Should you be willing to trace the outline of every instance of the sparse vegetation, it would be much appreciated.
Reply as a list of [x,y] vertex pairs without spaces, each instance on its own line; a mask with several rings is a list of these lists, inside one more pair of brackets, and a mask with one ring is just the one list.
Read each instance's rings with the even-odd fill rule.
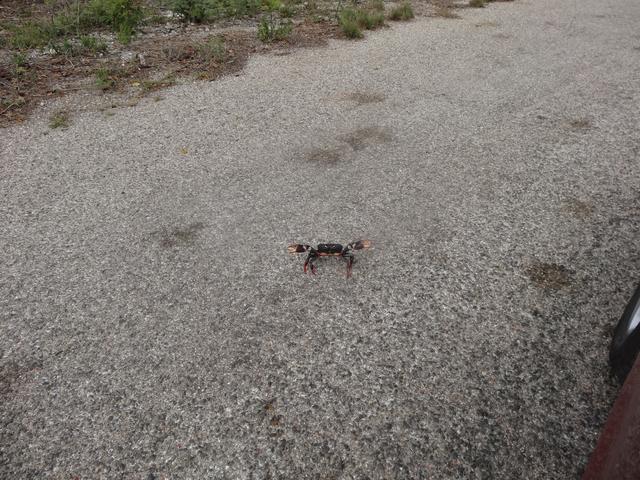
[[143,19],[143,12],[139,0],[90,0],[86,7],[78,13],[78,20],[79,26],[84,30],[97,27],[111,27],[112,30],[117,33],[118,40],[125,44],[129,42],[136,29]]
[[263,42],[268,42],[282,40],[288,37],[292,30],[292,23],[289,21],[282,21],[277,14],[283,6],[280,0],[266,0],[263,8],[266,10],[267,14],[261,18],[257,34],[259,39]]
[[[393,20],[407,20],[415,16],[410,2],[386,4],[384,0],[331,0],[327,3],[316,0],[15,0],[4,2],[0,1],[0,57],[5,61],[0,67],[0,126],[26,119],[29,112],[39,104],[44,97],[59,96],[82,87],[78,80],[89,77],[97,91],[122,90],[131,86],[137,95],[172,85],[176,77],[190,75],[200,79],[212,80],[226,73],[238,71],[252,52],[272,48],[266,44],[258,48],[256,37],[267,44],[289,38],[287,45],[312,45],[334,36],[340,29],[347,38],[362,38],[364,30],[378,28],[385,23],[385,13]],[[231,17],[235,18],[253,16],[252,24],[258,23],[257,34],[248,34],[240,29],[202,39],[203,29],[175,30],[178,22],[203,23]],[[436,15],[448,18],[456,18],[452,0],[432,0],[438,4]],[[132,47],[124,48],[144,23],[162,38],[145,36]],[[166,35],[161,25],[170,24],[171,36]],[[296,34],[291,35],[295,20]],[[169,9],[177,15],[166,14]],[[120,42],[112,42],[114,35]]]
[[198,50],[201,57],[207,61],[213,61],[219,63],[223,62],[225,59],[227,54],[226,49],[224,42],[224,37],[216,36],[209,39],[204,43],[198,46]]
[[99,68],[95,73],[95,83],[98,88],[104,91],[108,90],[114,87],[115,83],[114,79],[112,78],[112,74],[110,70],[106,68]]
[[340,13],[339,18],[339,24],[343,32],[347,38],[354,39],[362,38],[363,34],[361,29],[355,17],[355,15],[351,15],[349,10]]
[[400,5],[391,10],[389,17],[390,20],[399,21],[406,21],[411,19],[415,16],[411,5],[407,0]]
[[286,2],[281,5],[279,9],[279,13],[282,18],[290,18],[294,16],[295,12],[294,8],[290,3]]
[[459,19],[460,17],[452,8],[445,6],[440,5],[442,6],[437,6],[434,11],[434,16],[450,19]]
[[228,17],[241,17],[255,14],[259,11],[260,5],[260,0],[173,0],[170,7],[186,21],[200,23],[211,21],[221,18]]
[[106,53],[108,49],[106,43],[98,38],[90,35],[80,36],[80,43],[83,49],[87,52],[95,54],[102,53]]
[[22,49],[43,47],[51,44],[60,39],[67,39],[71,37],[78,37],[83,33],[98,28],[109,28],[117,34],[119,40],[123,43],[128,43],[143,18],[143,12],[139,0],[76,0],[65,2],[47,19],[31,20],[19,25],[13,24],[4,25],[6,29],[10,32],[9,41],[14,48]]
[[53,129],[61,128],[65,129],[69,127],[69,123],[70,119],[69,113],[65,111],[60,111],[53,114],[50,118],[49,127]]
[[25,54],[17,52],[12,55],[13,74],[17,76],[22,75],[27,72],[28,62]]
[[384,0],[370,0],[369,6],[370,5],[371,10],[380,12],[384,12],[385,10]]
[[176,81],[175,76],[171,75],[168,75],[163,78],[156,80],[146,80],[141,82],[142,93],[146,94],[152,92],[175,85]]
[[344,34],[349,38],[360,38],[363,36],[362,29],[372,30],[384,24],[384,15],[381,11],[369,9],[364,9],[344,8],[339,15],[339,24]]

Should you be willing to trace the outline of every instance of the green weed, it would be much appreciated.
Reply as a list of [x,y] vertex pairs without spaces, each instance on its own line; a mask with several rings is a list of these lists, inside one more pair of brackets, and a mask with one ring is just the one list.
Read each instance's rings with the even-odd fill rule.
[[94,36],[80,36],[80,44],[85,50],[95,54],[100,53],[106,53],[108,49],[107,45],[105,42]]
[[406,21],[414,18],[414,13],[411,4],[406,1],[400,5],[392,9],[389,15],[389,20],[400,21]]
[[223,37],[217,36],[209,39],[204,43],[198,46],[198,50],[201,57],[208,61],[214,61],[218,63],[222,63],[225,59],[227,54],[225,45]]
[[112,73],[109,69],[105,68],[99,68],[95,73],[95,83],[98,88],[104,91],[111,89],[115,86],[115,82],[112,77]]
[[268,13],[261,18],[258,28],[257,36],[263,42],[282,40],[286,38],[290,35],[292,28],[291,21],[283,22],[274,14],[282,9],[282,4],[280,0],[264,0],[263,7]]
[[146,80],[141,82],[142,93],[146,94],[152,92],[175,85],[176,79],[174,75],[170,74],[159,80]]
[[362,38],[362,29],[367,29],[372,30],[384,24],[384,12],[350,8],[344,8],[340,13],[338,18],[341,29],[348,38]]
[[139,0],[93,0],[83,1],[77,0],[73,2],[64,2],[66,6],[51,15],[51,19],[39,21],[29,21],[20,25],[6,25],[10,33],[10,45],[18,49],[27,49],[43,47],[55,43],[57,39],[74,37],[97,28],[108,28],[115,32],[122,43],[128,43],[143,19],[143,11]]
[[242,17],[256,14],[259,10],[260,4],[260,0],[172,0],[171,4],[172,10],[181,16],[185,21],[198,23],[202,23],[226,17]]
[[69,113],[65,111],[59,111],[52,115],[49,122],[49,127],[53,129],[61,128],[65,129],[69,127],[69,123],[70,119]]
[[384,0],[370,0],[370,4],[369,6],[371,10],[375,11],[384,12],[385,8]]

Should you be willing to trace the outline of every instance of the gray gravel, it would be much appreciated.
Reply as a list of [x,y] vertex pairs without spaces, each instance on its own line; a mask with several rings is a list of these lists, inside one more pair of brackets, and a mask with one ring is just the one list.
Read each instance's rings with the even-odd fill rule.
[[[77,114],[68,130],[48,130],[46,110],[27,124],[0,131],[0,478],[253,479],[366,479],[552,479],[578,478],[617,391],[606,366],[610,333],[640,275],[640,169],[640,3],[635,0],[527,0],[462,11],[463,20],[420,19],[374,33],[362,42],[332,42],[328,47],[253,58],[241,76],[177,87],[133,108],[116,109],[112,117],[96,111]],[[302,258],[285,254],[288,242],[350,241],[360,237],[373,239],[376,249],[359,254],[352,280],[344,279],[344,263],[322,260],[317,277],[302,275]]]

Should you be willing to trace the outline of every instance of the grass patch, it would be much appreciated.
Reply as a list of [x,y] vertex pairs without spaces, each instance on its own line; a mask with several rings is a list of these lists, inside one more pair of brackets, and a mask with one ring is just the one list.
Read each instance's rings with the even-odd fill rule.
[[[62,7],[53,12],[48,20],[28,21],[20,25],[14,24],[4,26],[10,32],[9,43],[13,48],[20,49],[40,48],[54,43],[61,39],[66,39],[77,37],[92,30],[103,28],[108,28],[117,34],[119,41],[125,44],[129,42],[143,19],[143,11],[140,0],[76,0],[62,3]],[[100,44],[96,43],[96,49]]]
[[220,36],[216,36],[209,39],[204,43],[198,46],[198,52],[202,58],[209,62],[213,61],[217,63],[222,63],[226,59],[227,53],[224,41],[224,38]]
[[411,19],[415,17],[412,7],[410,3],[405,1],[400,5],[392,9],[389,15],[389,20],[400,21],[406,21]]
[[452,8],[444,6],[439,6],[435,8],[434,12],[434,16],[443,18],[452,19],[459,19],[460,17]]
[[78,21],[83,29],[86,30],[97,27],[110,27],[113,31],[117,33],[118,40],[124,44],[129,43],[133,34],[143,18],[143,11],[139,0],[91,0],[84,9],[78,14]]
[[261,18],[258,28],[257,36],[263,42],[268,42],[282,40],[288,37],[292,30],[292,25],[290,21],[283,22],[275,13],[279,12],[283,6],[280,0],[266,0],[263,9],[269,12]]
[[271,16],[266,16],[262,18],[258,27],[258,38],[264,43],[286,39],[290,34],[292,30],[292,23],[283,23]]
[[185,22],[203,23],[226,17],[242,17],[257,14],[260,9],[260,0],[173,0],[170,4],[172,10],[181,16]]
[[281,18],[291,18],[293,17],[295,13],[295,9],[294,8],[291,4],[287,3],[283,3],[280,7],[279,9],[279,13]]
[[469,6],[473,8],[484,8],[486,4],[486,1],[484,0],[469,0]]
[[69,127],[70,117],[69,113],[65,111],[60,111],[55,113],[50,117],[49,122],[49,127],[52,129],[62,128],[65,129]]
[[370,0],[369,5],[369,9],[373,11],[383,12],[385,11],[385,7],[384,0]]
[[105,68],[101,68],[95,71],[95,85],[103,91],[109,90],[115,86],[115,81],[113,77],[112,73],[109,69]]
[[94,36],[89,35],[85,35],[80,37],[80,44],[83,49],[94,54],[105,53],[107,52],[108,48],[106,43],[100,39]]
[[11,58],[12,70],[13,75],[20,76],[27,73],[28,65],[28,61],[26,55],[19,52],[13,53]]
[[363,36],[362,30],[355,19],[348,15],[347,16],[343,10],[339,16],[339,24],[343,32],[347,38],[354,39],[362,38]]
[[141,88],[143,93],[146,94],[165,88],[175,85],[176,80],[174,75],[168,75],[163,78],[158,80],[146,80],[141,82]]
[[384,13],[376,10],[366,10],[362,9],[344,8],[339,15],[339,24],[344,34],[349,38],[360,38],[363,36],[362,31],[363,29],[372,30],[384,24]]

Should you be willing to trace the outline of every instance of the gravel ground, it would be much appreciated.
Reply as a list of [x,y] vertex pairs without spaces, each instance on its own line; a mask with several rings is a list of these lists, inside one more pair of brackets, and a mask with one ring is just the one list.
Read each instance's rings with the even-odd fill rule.
[[[173,88],[162,99],[104,113],[80,112],[67,130],[49,130],[46,110],[27,124],[0,131],[0,272],[0,478],[251,479],[418,479],[577,479],[617,392],[606,363],[611,330],[640,276],[639,236],[640,86],[640,4],[635,0],[526,0],[461,11],[463,20],[421,19],[371,34],[362,42],[333,41],[328,47],[253,58],[241,76]],[[286,254],[288,242],[350,241],[360,237],[373,239],[376,249],[360,253],[349,281],[339,260],[321,261],[317,277],[302,275],[302,258]]]

